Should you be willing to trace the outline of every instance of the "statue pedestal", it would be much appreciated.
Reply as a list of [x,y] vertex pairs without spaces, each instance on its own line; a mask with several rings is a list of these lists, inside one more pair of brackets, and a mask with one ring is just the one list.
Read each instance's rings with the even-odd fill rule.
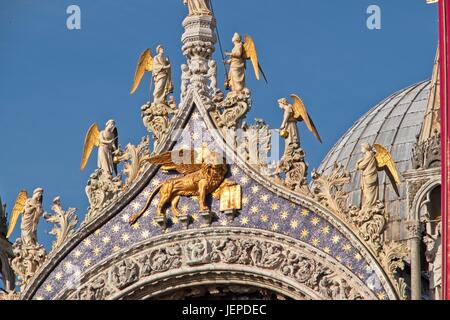
[[234,209],[230,209],[230,210],[223,211],[223,212],[227,217],[229,222],[233,222],[236,217],[237,217],[239,213],[238,210]]
[[160,217],[157,217],[154,219],[157,224],[165,231],[167,228],[167,218],[164,216]]
[[210,211],[206,211],[204,212],[200,212],[200,216],[203,218],[204,222],[205,223],[201,226],[204,227],[210,227],[212,223],[215,216],[214,212]]
[[185,214],[178,216],[179,223],[180,222],[183,226],[183,228],[187,230],[191,221],[191,217],[189,215]]

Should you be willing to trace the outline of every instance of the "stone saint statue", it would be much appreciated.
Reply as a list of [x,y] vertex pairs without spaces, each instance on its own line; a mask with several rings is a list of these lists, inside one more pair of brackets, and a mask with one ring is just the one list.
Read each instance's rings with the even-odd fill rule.
[[21,236],[22,244],[28,246],[38,246],[37,235],[37,228],[40,218],[43,216],[44,212],[42,205],[43,195],[43,188],[38,188],[34,190],[32,197],[27,199],[24,206],[23,211],[23,215],[21,225]]
[[246,63],[245,50],[244,45],[239,34],[235,33],[232,39],[234,46],[231,52],[226,52],[226,55],[230,57],[230,59],[225,61],[225,63],[230,65],[229,77],[228,84],[231,88],[232,92],[238,93],[242,92],[245,88],[245,79]]
[[379,198],[379,187],[378,170],[378,166],[375,153],[370,145],[363,142],[361,151],[363,152],[363,158],[358,161],[357,166],[357,170],[361,171],[362,204],[362,211],[373,209],[372,208],[376,207]]
[[183,0],[183,3],[188,6],[189,12],[189,16],[211,15],[211,11],[209,5],[209,0]]
[[171,66],[170,62],[168,58],[164,53],[164,47],[160,45],[156,48],[157,53],[153,60],[153,72],[154,90],[153,95],[155,104],[163,103],[165,104],[168,95],[173,92],[173,85],[171,75]]

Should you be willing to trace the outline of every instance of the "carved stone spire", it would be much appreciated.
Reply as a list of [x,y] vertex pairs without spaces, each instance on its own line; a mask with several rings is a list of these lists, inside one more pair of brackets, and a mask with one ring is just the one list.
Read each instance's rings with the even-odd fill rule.
[[434,64],[431,82],[431,89],[429,94],[428,103],[424,119],[419,138],[419,143],[424,142],[433,137],[436,133],[440,134],[440,79],[439,70],[440,66],[439,57],[439,50],[437,50],[436,56]]
[[427,107],[421,129],[417,142],[413,149],[412,162],[414,169],[427,169],[441,166],[440,165],[440,87],[440,78],[439,71],[440,67],[439,58],[439,50],[437,50],[431,82],[431,87],[428,99]]
[[[182,37],[182,41],[183,45],[182,50],[187,59],[187,69],[183,70],[183,79],[189,78],[189,83],[186,84],[188,90],[191,88],[197,91],[207,105],[213,93],[211,91],[209,87],[209,82],[211,78],[211,66],[212,56],[215,51],[215,45],[218,40],[214,31],[216,25],[216,21],[213,15],[193,15],[185,18],[183,25],[185,31]],[[188,77],[185,73],[189,73]]]

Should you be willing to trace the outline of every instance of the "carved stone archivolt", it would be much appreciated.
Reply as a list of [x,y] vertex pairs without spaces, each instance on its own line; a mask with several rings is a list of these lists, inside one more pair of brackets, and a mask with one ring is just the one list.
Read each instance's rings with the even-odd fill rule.
[[[134,290],[161,280],[168,281],[173,277],[178,279],[187,274],[198,272],[204,275],[203,284],[207,283],[210,270],[211,274],[210,280],[214,283],[214,270],[237,275],[242,271],[241,280],[246,278],[245,274],[249,273],[262,278],[267,277],[276,279],[295,289],[298,293],[289,292],[288,297],[305,296],[310,299],[376,299],[373,292],[354,275],[337,262],[333,263],[311,248],[294,244],[257,231],[251,232],[231,232],[205,231],[200,238],[197,232],[188,234],[154,244],[142,244],[128,252],[121,253],[117,256],[90,270],[81,280],[82,285],[75,289],[70,289],[59,294],[58,299],[120,299],[133,298]],[[151,287],[162,295],[168,293],[161,288]],[[194,286],[201,284],[197,280],[189,285]],[[228,285],[233,285],[233,281],[229,280]]]

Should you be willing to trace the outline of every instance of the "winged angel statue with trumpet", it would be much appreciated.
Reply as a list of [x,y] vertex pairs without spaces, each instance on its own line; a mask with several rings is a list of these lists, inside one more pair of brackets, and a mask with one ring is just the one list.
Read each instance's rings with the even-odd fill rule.
[[283,122],[282,122],[280,130],[280,135],[286,140],[285,149],[285,154],[290,150],[300,147],[300,140],[297,126],[297,122],[304,122],[307,127],[309,131],[311,131],[318,141],[322,143],[322,141],[317,129],[306,108],[305,105],[299,96],[292,94],[291,97],[293,99],[293,103],[291,105],[286,98],[282,98],[278,100],[279,107],[284,110]]
[[399,196],[398,187],[400,182],[400,178],[393,158],[389,151],[383,146],[379,144],[375,144],[372,148],[368,143],[362,143],[361,150],[364,157],[357,162],[357,168],[361,173],[361,188],[362,192],[361,205],[361,212],[368,212],[377,207],[379,200],[379,184],[378,171],[384,171],[390,180],[395,191]]
[[232,93],[241,93],[246,87],[246,77],[245,73],[246,69],[246,61],[250,60],[252,64],[257,81],[260,79],[260,71],[267,83],[267,79],[261,67],[259,62],[255,44],[253,40],[250,36],[246,35],[243,43],[241,37],[238,33],[235,33],[232,39],[234,46],[231,52],[226,52],[226,55],[231,58],[224,62],[231,66],[226,84],[226,88],[231,88]]
[[226,186],[234,185],[234,183],[225,180],[228,169],[222,157],[219,153],[202,148],[200,152],[192,150],[179,150],[164,153],[160,155],[147,157],[142,160],[161,166],[163,171],[175,171],[183,175],[183,176],[167,180],[158,186],[148,198],[146,203],[142,210],[132,216],[129,220],[130,224],[135,224],[138,220],[148,209],[153,199],[159,191],[160,198],[156,213],[157,217],[165,217],[164,206],[170,202],[173,215],[177,217],[181,215],[177,207],[180,197],[198,197],[199,209],[202,213],[209,211],[206,201],[206,196],[210,194],[218,198],[222,189]]

